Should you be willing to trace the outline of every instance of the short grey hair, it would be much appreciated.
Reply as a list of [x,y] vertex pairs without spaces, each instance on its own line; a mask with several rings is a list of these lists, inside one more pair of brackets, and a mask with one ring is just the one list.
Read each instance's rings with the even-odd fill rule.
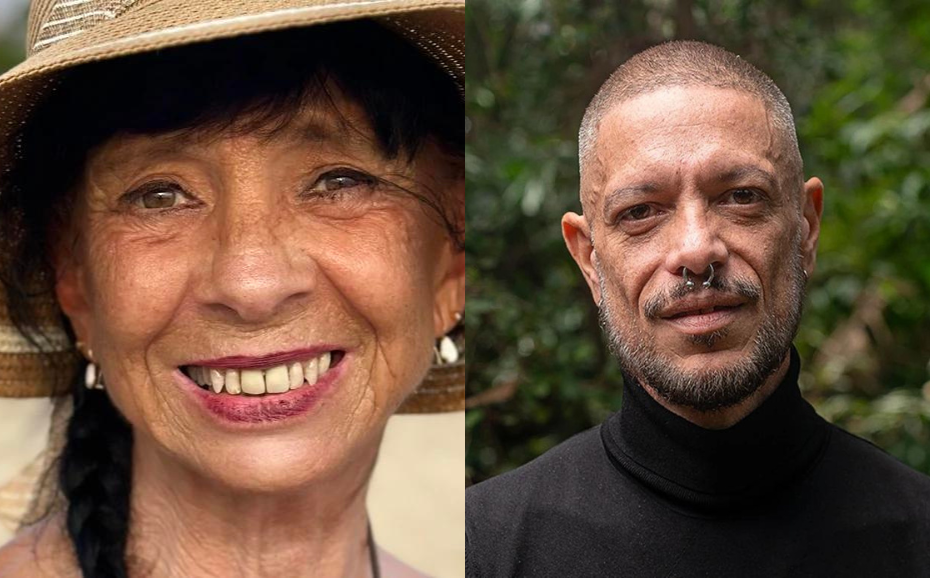
[[658,89],[674,87],[706,87],[739,90],[760,99],[769,114],[770,120],[782,144],[787,164],[785,177],[800,187],[803,180],[803,169],[792,112],[787,99],[771,78],[737,55],[717,46],[697,41],[671,41],[648,49],[633,56],[614,71],[601,87],[586,109],[579,133],[579,159],[582,183],[585,182],[586,167],[592,160],[601,120],[613,108],[623,102]]

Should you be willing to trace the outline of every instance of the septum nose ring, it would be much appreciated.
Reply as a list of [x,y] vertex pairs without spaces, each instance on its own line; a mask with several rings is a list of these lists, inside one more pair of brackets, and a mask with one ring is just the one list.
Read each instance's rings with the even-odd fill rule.
[[[685,281],[685,285],[688,290],[694,290],[694,281],[690,279],[688,273],[689,269],[686,267],[682,267],[682,274]],[[713,264],[709,264],[710,273],[706,280],[701,284],[705,288],[710,288],[712,281],[714,278],[715,272]]]

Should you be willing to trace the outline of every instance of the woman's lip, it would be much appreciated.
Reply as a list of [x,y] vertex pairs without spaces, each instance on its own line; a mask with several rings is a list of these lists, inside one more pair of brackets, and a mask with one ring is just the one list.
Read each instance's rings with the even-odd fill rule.
[[257,356],[243,355],[228,356],[216,359],[200,360],[182,364],[184,366],[200,366],[218,369],[250,369],[263,368],[298,361],[302,361],[315,358],[329,351],[346,351],[336,346],[315,346],[313,347],[292,350]]
[[733,321],[738,313],[742,310],[742,305],[734,307],[730,307],[713,311],[709,313],[697,313],[684,315],[672,318],[666,318],[664,321],[674,326],[679,330],[685,333],[695,335],[714,332],[721,329]]
[[336,386],[350,360],[344,359],[337,366],[333,367],[320,377],[314,385],[307,384],[284,393],[255,396],[245,394],[233,395],[225,393],[218,394],[202,388],[192,381],[179,370],[174,371],[175,379],[180,382],[181,387],[209,417],[227,426],[255,428],[267,424],[272,425],[296,418],[313,410]]

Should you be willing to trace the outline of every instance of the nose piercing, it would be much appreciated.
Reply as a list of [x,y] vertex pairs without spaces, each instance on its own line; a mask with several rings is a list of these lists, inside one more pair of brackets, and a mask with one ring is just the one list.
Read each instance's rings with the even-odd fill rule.
[[[686,267],[682,267],[682,274],[685,281],[685,285],[688,290],[694,290],[694,281],[690,279],[688,273],[689,269]],[[715,275],[715,270],[713,264],[709,264],[710,273],[706,280],[701,284],[705,288],[710,288]]]

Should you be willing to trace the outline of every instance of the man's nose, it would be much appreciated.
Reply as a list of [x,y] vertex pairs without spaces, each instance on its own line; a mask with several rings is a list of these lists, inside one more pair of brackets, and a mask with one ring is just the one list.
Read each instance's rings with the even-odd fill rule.
[[698,208],[688,208],[680,211],[670,231],[670,246],[665,262],[666,268],[669,273],[683,278],[685,269],[689,278],[697,284],[709,279],[712,265],[715,275],[719,275],[721,268],[725,266],[728,259],[728,249],[719,234],[719,226],[714,217],[703,207]]
[[303,251],[298,240],[297,227],[287,223],[280,210],[269,203],[267,205],[229,206],[217,216],[217,236],[210,265],[210,276],[206,283],[205,302],[208,307],[227,316],[232,316],[236,322],[248,324],[268,323],[294,313],[304,307],[316,284],[315,263]]

